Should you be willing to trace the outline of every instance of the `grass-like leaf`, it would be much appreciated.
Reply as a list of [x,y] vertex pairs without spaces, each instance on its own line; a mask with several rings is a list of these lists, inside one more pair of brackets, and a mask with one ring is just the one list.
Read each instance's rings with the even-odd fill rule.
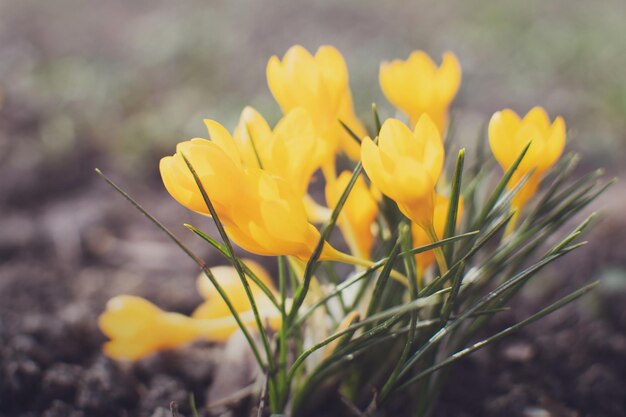
[[[389,258],[385,257],[376,262],[365,270],[360,273],[336,286],[336,287],[314,303],[295,320],[292,326],[296,328],[303,324],[306,319],[318,308],[326,303],[332,298],[339,295],[349,287],[370,276],[373,272],[382,267],[386,264]],[[480,232],[475,231],[459,235],[433,243],[419,247],[400,253],[397,257],[405,257],[428,251],[441,246],[474,236]],[[424,295],[420,293],[420,297]]]
[[483,308],[489,303],[520,283],[526,281],[546,265],[569,251],[564,250],[556,253],[545,258],[512,277],[484,296],[479,300],[464,310],[457,319],[450,322],[443,327],[421,346],[417,351],[405,364],[399,376],[400,377],[407,373],[418,360],[434,346],[447,336],[457,327],[470,315]]
[[297,290],[294,296],[294,301],[288,317],[288,324],[293,322],[308,292],[311,280],[324,246],[335,226],[341,211],[348,197],[362,170],[362,165],[360,161],[354,169],[349,182],[343,192],[331,214],[329,221],[322,231],[320,238],[312,255],[306,265],[302,284]]
[[339,119],[340,120],[338,120],[342,127],[355,142],[360,145],[361,143],[361,139],[346,123]]
[[481,225],[485,220],[498,201],[514,173],[525,156],[532,142],[529,142],[525,147],[512,165],[504,174],[485,204],[477,220],[476,225]]
[[372,103],[372,113],[374,121],[375,129],[376,129],[375,136],[378,136],[380,132],[382,126],[381,121],[377,107],[376,103]]
[[424,377],[433,373],[468,355],[473,352],[482,348],[499,339],[523,328],[550,314],[590,292],[597,287],[600,281],[596,281],[573,292],[547,307],[532,315],[526,319],[462,350],[455,353],[446,359],[431,367],[422,371],[399,386],[398,390],[406,388]]
[[[453,176],[449,200],[449,204],[444,231],[443,238],[448,238],[454,235],[456,229],[461,191],[462,178],[463,174],[463,169],[465,154],[465,149],[461,149],[458,155]],[[447,262],[450,263],[452,259],[454,249],[454,245],[448,245],[443,249]]]
[[184,224],[184,226],[215,248],[227,259],[231,262],[239,262],[246,275],[253,281],[258,288],[262,290],[272,303],[280,310],[281,306],[273,293],[254,272],[238,258],[232,258],[225,246],[221,244],[216,240],[207,234],[203,232],[194,226],[189,224]]
[[376,282],[374,289],[367,311],[367,317],[371,316],[377,309],[380,304],[382,298],[383,292],[386,288],[389,277],[401,248],[399,240],[395,245],[391,252],[385,265]]
[[274,368],[274,360],[270,346],[268,337],[257,306],[256,301],[252,292],[244,270],[241,263],[235,255],[233,247],[221,221],[218,214],[215,209],[208,194],[205,189],[200,178],[185,154],[181,155],[194,179],[198,188],[215,224],[227,250],[232,264],[236,270],[239,276],[250,304],[261,339],[266,353],[268,366],[271,372]]

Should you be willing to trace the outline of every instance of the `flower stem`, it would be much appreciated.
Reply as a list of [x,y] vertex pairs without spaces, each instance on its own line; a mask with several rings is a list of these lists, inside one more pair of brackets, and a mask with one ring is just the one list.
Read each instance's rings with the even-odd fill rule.
[[[442,247],[438,247],[434,249],[434,253],[441,275],[445,274],[448,270],[448,266]],[[440,240],[439,239],[432,223],[431,222],[424,230],[428,236],[432,244]]]

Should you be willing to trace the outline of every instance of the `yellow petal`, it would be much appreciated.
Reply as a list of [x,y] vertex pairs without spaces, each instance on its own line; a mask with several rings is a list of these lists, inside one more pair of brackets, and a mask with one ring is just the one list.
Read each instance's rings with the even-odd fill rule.
[[440,103],[447,106],[455,97],[460,87],[462,72],[460,64],[455,54],[451,52],[445,52],[443,55],[442,62],[437,75],[438,76],[438,80],[437,84]]
[[[431,176],[432,180],[436,183],[439,177],[443,167],[444,157],[444,148],[439,130],[432,120],[427,114],[423,114],[417,123],[413,134],[416,142],[422,146],[417,147],[413,146],[411,154],[417,160],[421,160],[425,168]],[[414,151],[418,149],[420,151]]]
[[[385,154],[391,160],[404,156],[409,152],[409,148],[417,149],[418,145],[416,141],[415,146],[411,147],[411,143],[413,142],[413,136],[411,130],[403,123],[396,119],[387,119],[383,124],[380,131],[378,145],[381,153]],[[411,156],[415,157],[415,151]]]
[[383,194],[390,195],[392,192],[390,185],[391,177],[385,167],[384,167],[379,148],[368,136],[363,141],[361,147],[361,158],[364,169],[368,176],[376,186]]
[[539,132],[542,138],[547,136],[549,132],[550,124],[549,116],[543,108],[538,106],[535,106],[527,113],[523,119],[523,123],[534,126]]
[[331,46],[321,46],[316,53],[314,58],[323,80],[330,99],[332,103],[338,103],[347,87],[348,81],[348,73],[346,64],[340,52],[335,48]]
[[496,159],[505,170],[512,166],[516,159],[528,142],[521,144],[521,145],[513,141],[521,124],[521,121],[518,115],[510,109],[507,109],[494,113],[489,123],[488,130],[489,141],[491,149]]
[[[374,236],[372,233],[372,226],[378,214],[378,205],[376,200],[372,195],[362,176],[359,176],[352,189],[344,205],[339,221],[339,226],[346,241],[351,249],[352,253],[362,258],[369,258],[374,241]],[[325,192],[327,203],[330,208],[334,208],[350,180],[352,176],[351,172],[345,170],[339,176],[335,182],[330,182],[326,184]]]
[[183,159],[182,154],[184,154],[194,168],[221,219],[225,222],[230,222],[238,209],[245,208],[246,200],[248,196],[245,177],[237,163],[230,158],[218,144],[204,139],[192,139],[194,140],[178,143],[177,152],[173,157],[162,158],[160,166],[161,175],[165,186],[169,193],[180,203],[190,209],[205,214],[209,213],[199,188],[196,184],[192,174]]
[[[523,209],[531,198],[537,193],[541,177],[541,173],[535,172],[513,198],[510,205],[519,212]],[[526,174],[523,175],[515,173],[513,176],[508,188],[513,189]]]
[[380,67],[379,76],[380,85],[385,96],[392,105],[408,116],[411,126],[415,125],[423,114],[428,114],[436,125],[442,136],[447,128],[448,114],[450,105],[459,88],[461,80],[461,68],[455,55],[447,51],[443,56],[442,63],[439,69],[427,54],[422,51],[413,51],[406,61],[396,60],[389,62],[383,62]]
[[283,112],[287,111],[295,105],[292,95],[288,87],[284,82],[285,74],[282,64],[277,56],[272,56],[268,62],[266,71],[268,86],[273,96],[281,108]]
[[560,157],[564,149],[566,138],[566,129],[564,120],[561,116],[557,116],[548,133],[544,157],[540,166],[543,171],[549,169]]
[[260,159],[263,164],[272,136],[272,130],[262,115],[250,106],[246,106],[242,112],[237,126],[234,131],[233,138],[238,147],[243,164],[248,167],[258,166]]
[[207,119],[205,119],[204,122],[208,130],[211,141],[221,148],[224,153],[232,160],[235,165],[240,166],[241,160],[237,147],[231,135],[222,125],[215,121]]

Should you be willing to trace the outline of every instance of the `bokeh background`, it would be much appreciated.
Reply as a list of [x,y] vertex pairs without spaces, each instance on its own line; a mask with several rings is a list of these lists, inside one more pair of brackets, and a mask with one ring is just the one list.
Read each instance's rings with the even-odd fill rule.
[[[383,110],[389,108],[378,89],[377,74],[380,60],[407,56],[414,48],[424,49],[437,58],[447,49],[458,54],[464,69],[463,85],[455,109],[484,122],[495,111],[507,105],[523,113],[536,104],[545,106],[551,114],[563,114],[568,123],[572,148],[584,149],[586,158],[597,157],[600,164],[612,169],[624,160],[626,139],[626,29],[624,25],[626,5],[622,0],[591,2],[580,0],[542,1],[393,1],[203,1],[192,0],[176,3],[154,0],[90,2],[71,0],[49,2],[4,0],[0,5],[0,79],[5,98],[2,139],[2,158],[16,169],[30,170],[38,158],[59,159],[79,146],[92,147],[134,167],[154,172],[154,154],[170,150],[174,142],[204,133],[202,117],[214,118],[232,127],[244,105],[251,104],[275,120],[279,112],[265,85],[265,64],[272,54],[282,55],[291,44],[299,43],[313,50],[322,44],[333,44],[345,53],[358,112],[370,119],[369,103],[376,101]],[[23,161],[22,154],[32,155]]]
[[[544,105],[552,116],[563,114],[568,124],[568,148],[583,153],[581,172],[604,166],[609,177],[626,173],[626,3],[622,0],[438,1],[279,1],[55,0],[0,0],[0,284],[0,380],[0,412],[46,412],[49,416],[75,413],[119,415],[110,403],[147,415],[173,398],[184,404],[189,389],[205,402],[212,369],[191,375],[159,362],[139,365],[129,374],[102,357],[98,348],[103,339],[94,324],[108,297],[124,292],[143,295],[167,309],[188,312],[200,301],[192,285],[196,267],[94,174],[93,168],[100,167],[178,233],[184,235],[183,222],[201,222],[169,198],[159,180],[158,159],[173,152],[176,142],[205,134],[202,118],[213,118],[232,129],[243,106],[251,104],[275,122],[280,114],[265,84],[266,59],[298,42],[312,51],[324,43],[339,47],[347,60],[357,113],[371,126],[370,103],[376,101],[383,117],[394,114],[378,89],[378,67],[380,60],[406,57],[413,49],[423,49],[438,59],[445,50],[456,52],[463,66],[463,85],[454,106],[457,138],[472,143],[492,113],[506,106],[523,113],[535,105]],[[609,275],[620,292],[626,266],[625,188],[618,184],[593,208],[605,210],[605,220],[588,255],[561,269],[560,274],[575,283]],[[573,399],[566,401],[554,393],[552,399],[567,409],[576,409],[578,400],[618,401],[603,384],[626,384],[626,370],[609,365],[601,372],[588,376],[601,392],[571,389]],[[621,335],[623,344],[602,355],[624,359],[624,334],[610,326],[598,338]],[[545,407],[531,389],[521,401]],[[499,410],[476,405],[476,415],[498,415]],[[187,235],[189,244],[210,258],[210,251]],[[570,372],[575,379],[590,367],[589,360]],[[498,399],[511,387],[502,381],[502,392],[481,394]],[[137,379],[145,389],[140,399],[135,394]],[[598,356],[597,345],[580,347]],[[569,338],[586,338],[569,327]],[[608,317],[624,317],[619,308]],[[75,383],[63,382],[64,375],[71,375]],[[185,355],[208,355],[204,350]]]

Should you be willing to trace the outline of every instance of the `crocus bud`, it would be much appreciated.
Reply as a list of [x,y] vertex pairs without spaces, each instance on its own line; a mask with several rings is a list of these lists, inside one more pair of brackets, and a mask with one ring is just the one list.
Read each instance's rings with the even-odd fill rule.
[[326,164],[334,165],[334,157],[339,147],[354,159],[358,159],[358,146],[342,127],[338,120],[344,121],[359,137],[365,136],[365,129],[354,113],[352,98],[348,82],[348,73],[346,64],[342,55],[336,48],[329,46],[321,46],[314,56],[300,45],[295,45],[286,52],[282,60],[275,56],[271,57],[267,66],[267,80],[270,91],[285,114],[297,107],[303,107],[310,113],[321,138],[326,142]]
[[378,145],[369,138],[365,138],[362,145],[362,160],[364,169],[374,185],[384,194],[396,202],[400,210],[410,219],[424,229],[428,229],[432,227],[434,205],[434,188],[443,167],[444,151],[439,131],[428,115],[424,114],[420,118],[413,131],[397,119],[389,119],[384,122],[379,135]]
[[491,118],[488,130],[491,149],[496,159],[505,171],[510,168],[529,142],[530,146],[508,185],[509,190],[514,188],[520,180],[533,170],[535,171],[524,186],[514,198],[512,204],[519,212],[537,191],[541,176],[558,160],[564,149],[566,137],[566,131],[564,119],[559,116],[551,123],[546,111],[540,107],[533,107],[522,120],[514,111],[507,109],[497,112]]
[[444,53],[441,65],[438,68],[431,58],[423,51],[415,51],[405,60],[397,60],[381,63],[379,74],[380,86],[387,100],[400,111],[408,116],[411,126],[414,126],[423,114],[428,114],[443,136],[447,128],[449,108],[460,86],[461,80],[461,68],[457,58],[453,53],[449,52]]

